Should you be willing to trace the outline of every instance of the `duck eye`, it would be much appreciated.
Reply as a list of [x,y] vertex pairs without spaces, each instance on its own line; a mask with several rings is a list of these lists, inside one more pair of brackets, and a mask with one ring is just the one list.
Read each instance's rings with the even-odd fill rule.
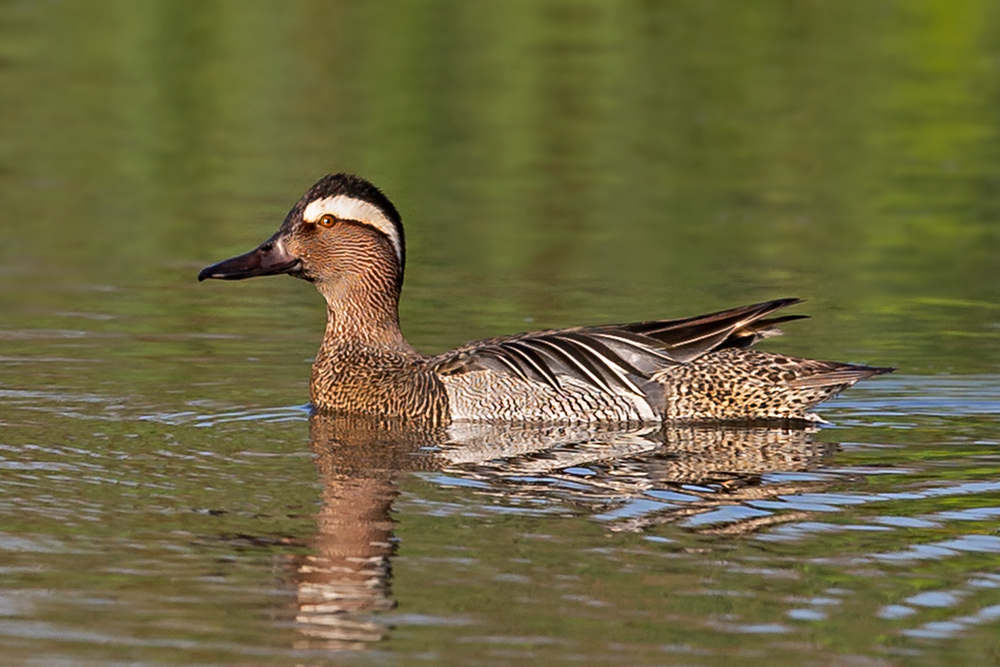
[[329,214],[325,214],[319,219],[318,224],[321,226],[328,228],[333,226],[335,222],[335,217]]

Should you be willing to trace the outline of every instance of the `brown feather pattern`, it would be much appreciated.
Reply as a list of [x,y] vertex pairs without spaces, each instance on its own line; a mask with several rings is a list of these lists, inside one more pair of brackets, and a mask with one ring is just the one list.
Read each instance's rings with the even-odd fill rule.
[[[420,356],[405,340],[398,325],[398,304],[403,274],[403,230],[398,212],[375,186],[356,176],[337,174],[323,178],[292,208],[278,232],[252,252],[205,268],[198,278],[235,279],[283,272],[313,282],[328,303],[328,321],[323,343],[312,367],[311,401],[320,410],[429,421],[614,422],[696,420],[810,419],[808,409],[858,381],[893,369],[802,359],[748,349],[757,341],[782,334],[776,326],[804,317],[797,315],[771,316],[777,311],[800,302],[793,298],[778,299],[693,317],[524,333],[475,342],[435,357]],[[322,226],[303,219],[303,213],[314,201],[317,208],[342,199],[337,212],[374,211],[375,220],[339,218]]]

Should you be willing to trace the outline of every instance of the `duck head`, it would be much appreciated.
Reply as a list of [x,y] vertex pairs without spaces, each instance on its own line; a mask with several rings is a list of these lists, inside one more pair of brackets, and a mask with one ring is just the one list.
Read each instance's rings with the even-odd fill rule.
[[258,276],[286,274],[313,282],[331,304],[353,288],[399,292],[402,283],[405,254],[404,236],[400,217],[394,206],[378,188],[366,180],[350,174],[340,173],[326,176],[311,187],[287,215],[279,230],[253,251],[207,266],[198,275],[199,282],[208,279],[236,280]]

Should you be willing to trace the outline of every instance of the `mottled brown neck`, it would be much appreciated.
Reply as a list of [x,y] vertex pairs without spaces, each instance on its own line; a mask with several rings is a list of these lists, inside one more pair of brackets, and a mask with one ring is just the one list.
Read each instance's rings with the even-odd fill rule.
[[363,351],[374,356],[385,355],[390,357],[405,356],[419,356],[404,338],[399,326],[398,315],[398,292],[390,276],[373,273],[365,275],[345,277],[332,285],[324,284],[318,286],[327,301],[327,325],[322,347],[346,352]]
[[368,272],[362,280],[346,277],[335,284],[318,285],[328,302],[328,319],[326,332],[312,369],[311,398],[314,405],[322,410],[408,418],[438,422],[446,418],[447,406],[445,392],[439,381],[425,365],[424,358],[408,344],[399,328],[397,307],[398,291],[392,273]]

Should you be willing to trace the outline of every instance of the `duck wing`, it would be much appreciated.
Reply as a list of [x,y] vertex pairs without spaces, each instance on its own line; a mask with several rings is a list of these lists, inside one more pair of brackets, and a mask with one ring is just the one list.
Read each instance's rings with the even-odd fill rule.
[[717,349],[728,347],[748,347],[760,340],[783,334],[775,325],[789,321],[808,318],[806,316],[796,315],[765,319],[773,312],[801,302],[798,298],[784,298],[688,318],[634,323],[610,327],[657,341],[672,359],[679,363],[686,363]]
[[726,347],[746,347],[762,339],[780,334],[775,325],[805,316],[789,316],[766,319],[773,312],[799,302],[796,298],[785,298],[689,318],[522,333],[475,342],[428,360],[432,370],[443,376],[486,370],[512,375],[526,381],[542,382],[561,392],[560,377],[568,376],[612,394],[629,393],[645,397],[653,374],[670,366],[684,364],[715,350]]

